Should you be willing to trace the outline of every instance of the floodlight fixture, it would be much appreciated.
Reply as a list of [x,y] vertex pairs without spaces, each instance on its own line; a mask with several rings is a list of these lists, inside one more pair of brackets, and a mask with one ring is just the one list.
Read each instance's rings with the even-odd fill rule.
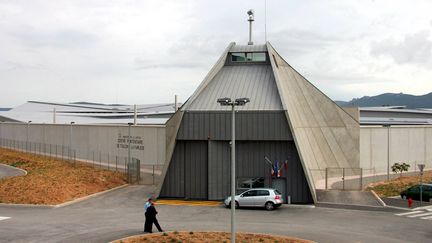
[[235,100],[235,105],[242,106],[243,106],[247,103],[251,101],[250,100],[249,98],[239,98]]
[[225,98],[221,98],[217,99],[217,102],[222,106],[228,106],[233,104],[231,99],[226,97]]

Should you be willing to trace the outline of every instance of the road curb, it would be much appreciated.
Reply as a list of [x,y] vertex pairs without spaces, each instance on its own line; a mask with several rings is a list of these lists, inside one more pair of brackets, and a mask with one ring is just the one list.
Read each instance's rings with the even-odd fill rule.
[[74,200],[59,204],[55,205],[47,205],[27,204],[18,204],[4,203],[0,203],[0,206],[16,207],[20,207],[39,208],[59,208],[67,206],[95,197],[123,188],[129,186],[129,184],[125,184],[120,186],[103,191],[95,193],[90,195],[75,199]]
[[364,205],[346,204],[330,203],[324,202],[320,202],[315,205],[318,207],[323,207],[341,209],[361,210],[368,211],[380,211],[387,212],[392,211],[392,213],[395,209],[392,208],[387,206],[386,207],[382,206],[372,206]]
[[[16,167],[1,163],[0,164],[2,166],[4,166],[19,170],[25,173],[23,174],[25,175],[17,175],[20,176],[24,176],[28,174],[28,172],[26,170]],[[12,177],[14,177],[13,175]]]
[[385,202],[378,196],[374,190],[371,190],[371,192],[373,195],[378,201],[381,205],[385,207],[386,206],[387,206]]

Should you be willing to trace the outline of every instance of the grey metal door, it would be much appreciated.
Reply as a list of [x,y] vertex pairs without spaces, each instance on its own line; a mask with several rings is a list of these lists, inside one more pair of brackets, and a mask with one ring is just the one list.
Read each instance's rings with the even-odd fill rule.
[[282,195],[282,197],[284,201],[284,203],[287,203],[286,186],[286,179],[284,178],[273,178],[272,181],[272,188],[273,188],[279,191]]

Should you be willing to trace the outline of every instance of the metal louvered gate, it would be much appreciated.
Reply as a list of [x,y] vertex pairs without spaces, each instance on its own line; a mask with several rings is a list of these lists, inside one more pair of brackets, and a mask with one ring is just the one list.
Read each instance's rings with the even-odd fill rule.
[[131,158],[131,159],[127,165],[127,180],[129,184],[139,184],[141,178],[140,177],[140,160],[139,160],[135,158]]

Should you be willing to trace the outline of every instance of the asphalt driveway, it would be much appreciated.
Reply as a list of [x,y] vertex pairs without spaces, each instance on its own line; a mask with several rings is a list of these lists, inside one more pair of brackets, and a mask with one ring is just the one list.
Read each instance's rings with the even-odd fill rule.
[[[144,186],[131,186],[62,208],[21,207],[0,205],[0,217],[11,217],[0,221],[0,242],[105,242],[132,235],[141,233],[143,229],[143,203],[151,193],[149,188]],[[428,242],[432,237],[432,220],[425,220],[398,216],[393,212],[376,212],[323,208],[312,208],[284,206],[277,210],[269,212],[264,210],[246,209],[237,210],[238,231],[288,235],[321,242]],[[230,211],[223,207],[183,206],[157,205],[159,222],[166,231],[194,231],[203,230],[230,231]]]

